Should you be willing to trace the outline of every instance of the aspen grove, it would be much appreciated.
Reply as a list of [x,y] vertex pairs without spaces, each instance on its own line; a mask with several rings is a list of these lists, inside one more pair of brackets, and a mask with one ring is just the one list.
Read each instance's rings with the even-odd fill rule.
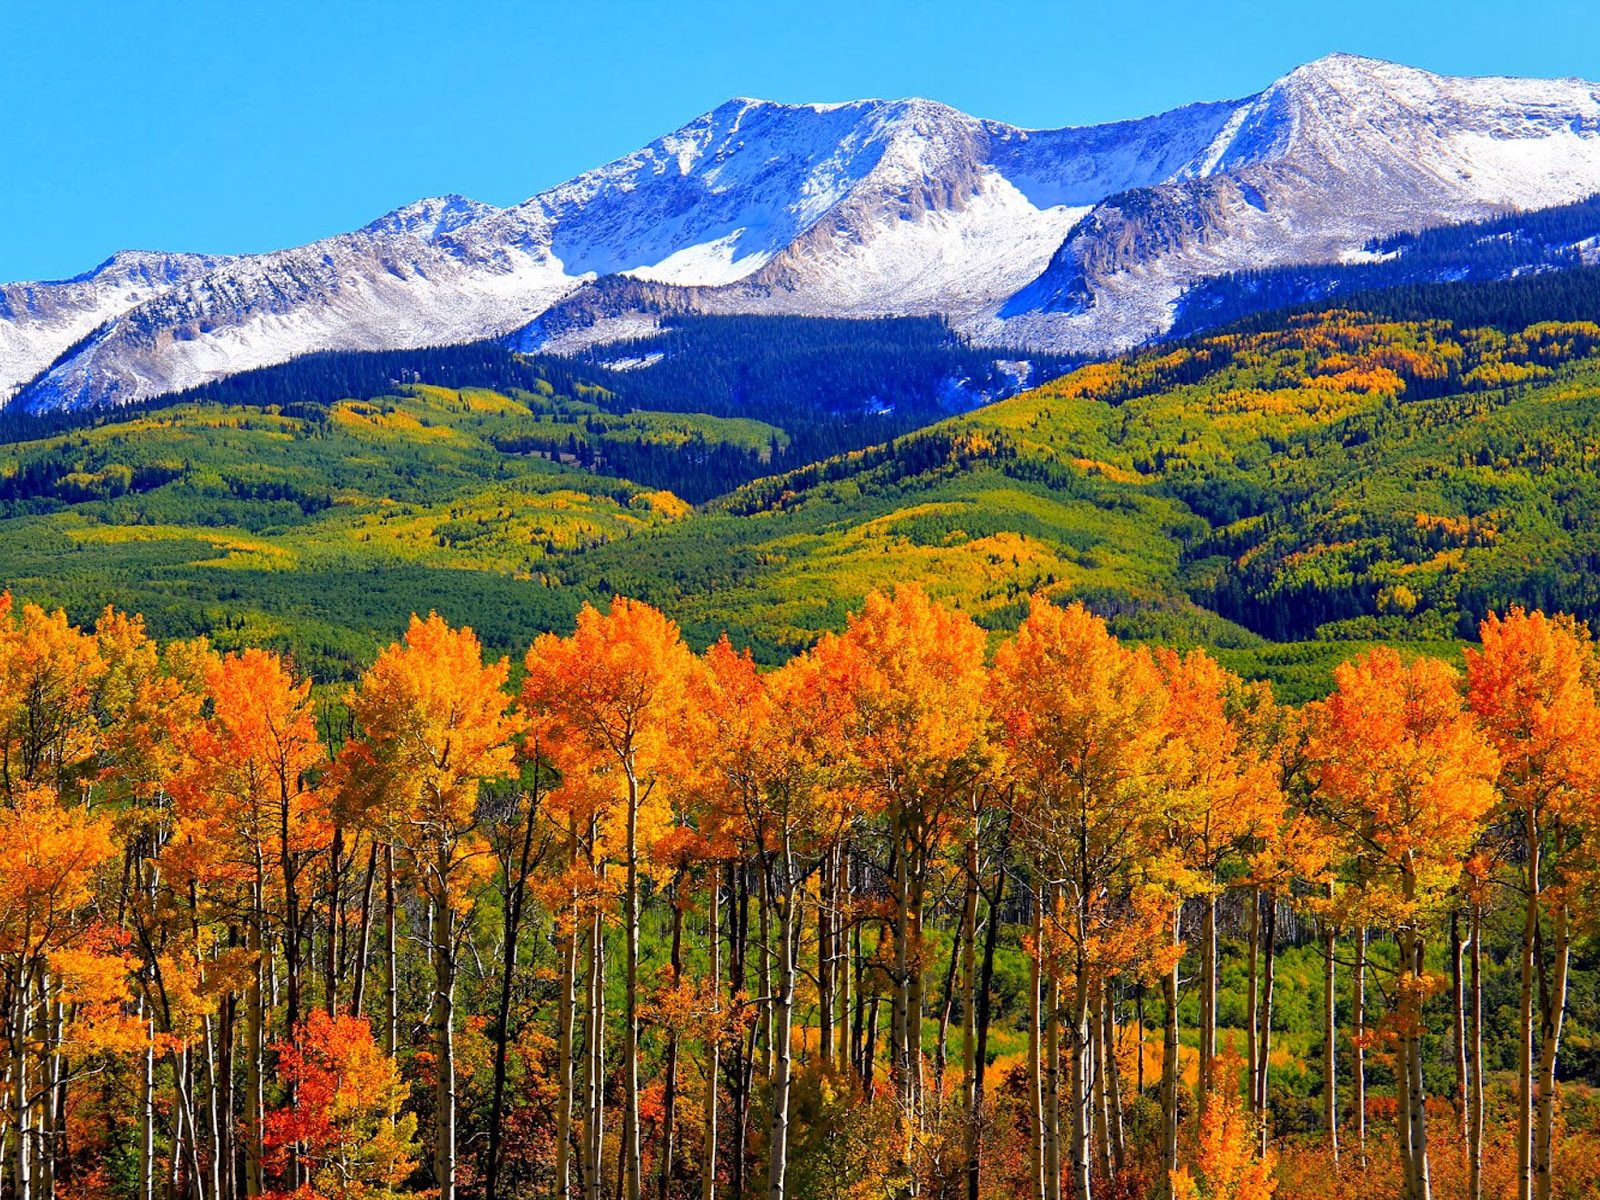
[[1593,957],[1600,850],[1600,655],[1583,625],[1518,609],[1486,620],[1463,665],[1379,645],[1342,664],[1325,699],[1293,707],[1205,653],[1121,643],[1091,611],[1038,597],[1014,634],[996,636],[910,587],[868,596],[844,629],[770,671],[724,639],[697,654],[662,612],[624,598],[532,643],[523,662],[488,661],[473,631],[417,616],[353,686],[316,687],[278,653],[152,640],[139,620],[108,609],[91,629],[7,596],[0,611],[0,1193],[11,1200],[542,1198],[557,1200],[936,1197],[940,1200],[1244,1200],[1278,1196],[1545,1199],[1592,1194],[1600,1140],[1593,1088],[1565,1067],[1564,1024]]

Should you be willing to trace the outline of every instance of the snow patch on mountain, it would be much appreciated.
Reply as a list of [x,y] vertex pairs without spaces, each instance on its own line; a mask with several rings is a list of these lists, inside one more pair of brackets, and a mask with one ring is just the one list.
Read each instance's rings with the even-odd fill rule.
[[1097,126],[1027,131],[924,100],[868,100],[806,106],[736,98],[634,152],[504,210],[456,195],[417,200],[352,233],[269,254],[217,259],[188,255],[121,255],[77,280],[0,287],[0,398],[40,409],[134,401],[316,350],[402,348],[504,335],[526,349],[576,347],[654,327],[671,311],[852,316],[940,313],[973,337],[1009,346],[1098,354],[1136,344],[1164,331],[1183,292],[1208,274],[1293,263],[1358,261],[1373,237],[1506,211],[1564,203],[1600,190],[1600,88],[1577,80],[1458,79],[1338,54],[1294,70],[1255,96]]

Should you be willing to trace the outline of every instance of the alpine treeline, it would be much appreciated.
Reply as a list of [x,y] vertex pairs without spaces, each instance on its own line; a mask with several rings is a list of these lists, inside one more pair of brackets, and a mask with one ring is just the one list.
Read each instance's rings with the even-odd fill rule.
[[0,1151],[6,1197],[602,1198],[1005,1197],[1539,1197],[1583,1195],[1600,1150],[1591,1089],[1561,1059],[1570,986],[1591,986],[1600,807],[1600,656],[1581,624],[1518,610],[1487,620],[1461,672],[1379,646],[1344,664],[1328,697],[1297,709],[1196,652],[1120,644],[1091,612],[1038,598],[1016,633],[993,649],[970,618],[909,589],[869,596],[845,629],[768,673],[723,639],[697,655],[660,611],[622,598],[533,643],[522,663],[486,662],[474,633],[418,617],[350,689],[324,696],[270,651],[216,652],[204,640],[154,644],[139,621],[109,610],[87,631],[33,605],[0,610],[0,1019],[4,1056]]
[[535,407],[579,410],[623,417],[642,411],[754,418],[784,430],[782,444],[755,449],[700,439],[665,445],[646,436],[609,439],[603,451],[574,445],[573,461],[701,502],[755,478],[883,442],[1067,370],[1073,360],[1045,353],[1012,363],[1007,352],[972,348],[939,317],[835,319],[675,315],[653,336],[611,344],[574,357],[522,353],[500,339],[406,350],[317,352],[139,403],[88,412],[0,413],[0,440],[21,441],[132,419],[196,403],[260,408],[313,417],[341,399],[377,399],[419,383],[455,389],[482,388],[528,397]]

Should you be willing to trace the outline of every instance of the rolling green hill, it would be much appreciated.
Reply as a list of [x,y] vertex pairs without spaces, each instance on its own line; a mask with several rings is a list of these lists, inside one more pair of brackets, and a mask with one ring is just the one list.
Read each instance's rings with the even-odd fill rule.
[[156,632],[288,645],[320,676],[344,676],[415,609],[435,608],[507,650],[542,628],[565,625],[581,602],[624,592],[663,606],[703,643],[725,629],[773,662],[835,625],[869,588],[914,579],[997,630],[1016,622],[1030,590],[1086,599],[1124,636],[1213,645],[1239,669],[1273,677],[1293,696],[1314,693],[1354,642],[1400,638],[1437,648],[1470,636],[1483,612],[1519,601],[1600,618],[1600,326],[1580,321],[1479,324],[1333,312],[1303,314],[1090,365],[1045,386],[882,445],[756,481],[699,507],[622,479],[626,446],[665,455],[784,445],[785,430],[746,419],[666,412],[615,414],[577,394],[413,386],[385,399],[278,405],[187,404],[7,446],[0,453],[0,576],[11,589],[85,619],[106,602],[144,611]]

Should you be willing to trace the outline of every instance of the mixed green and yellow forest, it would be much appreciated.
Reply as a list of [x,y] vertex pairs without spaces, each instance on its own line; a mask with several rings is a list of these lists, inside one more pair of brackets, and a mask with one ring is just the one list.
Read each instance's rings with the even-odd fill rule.
[[1377,1197],[1545,1200],[1590,1195],[1600,1162],[1600,961],[1593,864],[1600,846],[1600,660],[1586,624],[1600,617],[1600,325],[1578,318],[1551,282],[1350,299],[1350,307],[1279,315],[1079,368],[1004,401],[928,423],[891,403],[841,416],[810,395],[743,415],[606,373],[499,354],[474,387],[473,352],[448,352],[451,387],[372,363],[384,383],[344,397],[310,385],[323,363],[121,413],[6,422],[0,462],[0,823],[18,854],[0,874],[0,1194],[22,1200],[507,1198],[725,1200]]
[[[16,592],[89,621],[106,602],[144,613],[158,636],[208,635],[225,648],[257,643],[290,652],[319,678],[351,680],[412,611],[437,610],[503,652],[571,621],[580,603],[628,593],[663,607],[699,646],[727,631],[772,666],[834,628],[870,588],[915,581],[997,633],[1016,626],[1033,591],[1086,602],[1122,636],[1212,647],[1241,673],[1271,678],[1297,700],[1327,690],[1332,666],[1351,645],[1391,639],[1443,649],[1471,637],[1480,619],[1514,602],[1591,617],[1600,611],[1594,519],[1600,326],[1564,320],[1503,327],[1332,311],[1293,318],[1261,331],[1219,334],[1081,369],[1040,388],[879,445],[753,481],[692,507],[664,488],[727,447],[756,455],[781,446],[790,431],[748,419],[601,407],[581,395],[408,385],[383,398],[259,406],[194,402],[0,446],[0,570]],[[649,486],[609,474],[612,460],[631,462]]]

